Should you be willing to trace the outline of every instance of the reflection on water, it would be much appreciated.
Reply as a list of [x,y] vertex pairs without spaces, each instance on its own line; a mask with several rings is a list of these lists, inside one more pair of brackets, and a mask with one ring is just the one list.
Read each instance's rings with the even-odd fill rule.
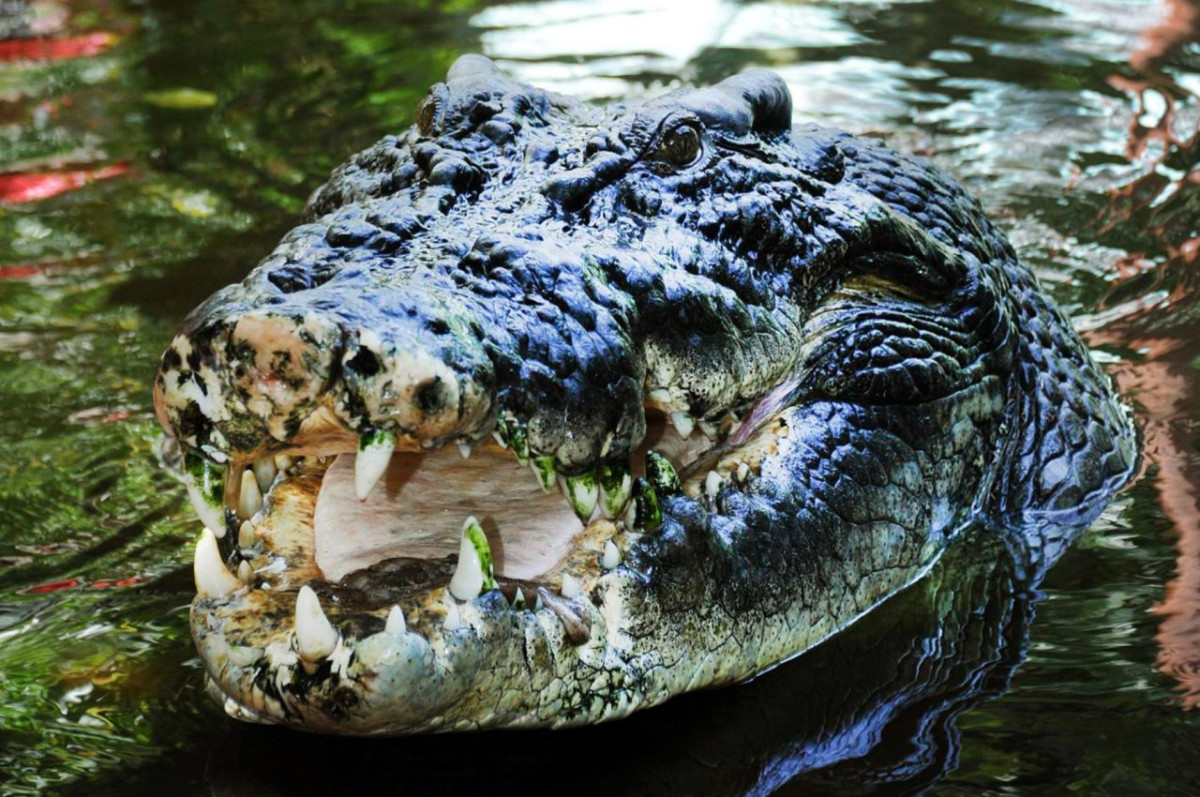
[[[0,792],[160,793],[277,794],[352,787],[452,794],[472,788],[702,794],[829,793],[1192,794],[1200,769],[1200,661],[1200,469],[1196,445],[1200,312],[1197,300],[1200,51],[1197,4],[1184,0],[1005,0],[772,2],[576,0],[512,3],[361,0],[349,10],[314,1],[0,0],[0,442]],[[231,725],[205,702],[186,628],[192,522],[175,485],[155,464],[148,386],[152,365],[178,318],[214,288],[239,278],[293,222],[307,194],[346,154],[407,123],[424,90],[461,51],[487,51],[517,77],[596,100],[642,97],[760,65],[777,69],[793,87],[797,117],[883,136],[900,148],[932,155],[980,196],[1136,402],[1145,431],[1147,476],[1065,554],[1044,580],[986,539],[973,541],[925,581],[831,643],[741,688],[687,697],[623,723],[586,731],[348,742]]]

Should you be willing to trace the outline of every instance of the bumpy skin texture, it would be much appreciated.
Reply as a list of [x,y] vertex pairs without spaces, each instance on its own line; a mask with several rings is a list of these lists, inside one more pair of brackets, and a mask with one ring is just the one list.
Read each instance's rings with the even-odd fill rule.
[[[1131,424],[1081,342],[974,200],[932,164],[835,130],[791,124],[791,100],[779,77],[751,71],[710,88],[678,92],[637,107],[603,110],[514,82],[483,58],[463,57],[420,107],[414,127],[351,158],[311,199],[306,219],[243,282],[220,291],[189,316],[160,365],[155,398],[163,424],[186,446],[221,462],[287,450],[317,411],[342,432],[393,431],[414,447],[485,439],[501,417],[526,428],[531,454],[555,457],[559,473],[570,475],[628,460],[646,433],[646,407],[721,422],[729,412],[751,419],[686,474],[683,494],[663,498],[661,529],[629,536],[622,567],[586,581],[584,603],[594,628],[589,643],[575,648],[529,613],[514,620],[497,592],[479,598],[472,634],[445,635],[445,646],[473,666],[442,673],[437,652],[410,653],[411,669],[383,675],[363,655],[337,685],[295,687],[302,699],[249,697],[210,640],[225,604],[200,600],[197,639],[224,694],[282,721],[347,732],[576,723],[612,718],[693,687],[740,680],[817,643],[925,572],[965,523],[983,522],[1004,528],[1087,525],[1129,477],[1137,453]],[[414,708],[388,698],[437,671],[437,696]],[[744,484],[730,478],[756,440],[764,446]],[[714,499],[705,497],[701,484],[710,468],[726,478]],[[383,623],[366,617],[358,625],[364,638]]]

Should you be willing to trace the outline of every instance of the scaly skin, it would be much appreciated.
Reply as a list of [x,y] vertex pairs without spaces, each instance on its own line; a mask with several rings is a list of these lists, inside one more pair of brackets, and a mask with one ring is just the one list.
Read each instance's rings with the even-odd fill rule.
[[[605,111],[511,81],[485,59],[467,56],[428,94],[414,127],[355,156],[312,196],[307,217],[242,283],[221,290],[188,317],[160,363],[154,394],[161,422],[197,461],[242,465],[270,454],[350,452],[363,434],[392,433],[400,450],[427,451],[454,441],[477,447],[497,429],[568,479],[591,479],[605,466],[624,472],[647,433],[647,411],[701,419],[718,444],[682,469],[682,490],[639,483],[632,518],[591,522],[573,553],[542,581],[546,609],[510,609],[513,585],[452,606],[444,588],[452,562],[414,589],[355,589],[323,580],[312,551],[312,511],[322,464],[306,459],[272,487],[258,531],[252,561],[256,588],[196,599],[192,630],[218,696],[234,715],[338,733],[388,733],[501,726],[573,725],[615,718],[693,688],[737,682],[814,646],[926,572],[966,524],[1086,526],[1130,476],[1136,454],[1131,424],[1086,349],[975,201],[929,163],[834,130],[791,126],[791,100],[780,78],[761,70],[636,106]],[[291,629],[295,590],[313,586],[339,636],[336,651],[303,667]],[[407,618],[405,632],[383,631],[393,601]],[[622,554],[618,567],[599,564],[609,539]],[[583,589],[564,597],[565,573]]]

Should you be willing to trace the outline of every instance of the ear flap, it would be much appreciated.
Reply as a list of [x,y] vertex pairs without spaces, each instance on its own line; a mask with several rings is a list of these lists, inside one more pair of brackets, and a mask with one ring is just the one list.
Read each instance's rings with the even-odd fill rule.
[[737,97],[748,105],[751,117],[750,130],[763,135],[779,134],[790,130],[792,122],[792,98],[785,82],[777,73],[762,69],[754,69],[728,78],[716,85],[714,89]]
[[446,83],[451,84],[464,82],[471,80],[485,79],[492,76],[507,79],[507,77],[491,59],[479,54],[464,54],[456,59],[448,69]]
[[755,69],[731,77],[711,87],[672,95],[673,99],[697,114],[706,125],[725,131],[735,137],[742,137],[752,132],[764,136],[779,135],[791,128],[792,101],[789,90],[780,76],[768,70]]

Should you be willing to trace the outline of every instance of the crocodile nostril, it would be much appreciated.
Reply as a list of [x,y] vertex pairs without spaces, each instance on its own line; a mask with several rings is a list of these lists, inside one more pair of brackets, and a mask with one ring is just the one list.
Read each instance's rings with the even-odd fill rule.
[[444,408],[447,400],[446,387],[439,376],[418,385],[413,394],[413,401],[423,414],[430,415],[435,414]]
[[345,368],[363,376],[373,376],[379,372],[381,368],[380,363],[377,357],[373,352],[366,348],[359,348],[352,358],[343,363]]

